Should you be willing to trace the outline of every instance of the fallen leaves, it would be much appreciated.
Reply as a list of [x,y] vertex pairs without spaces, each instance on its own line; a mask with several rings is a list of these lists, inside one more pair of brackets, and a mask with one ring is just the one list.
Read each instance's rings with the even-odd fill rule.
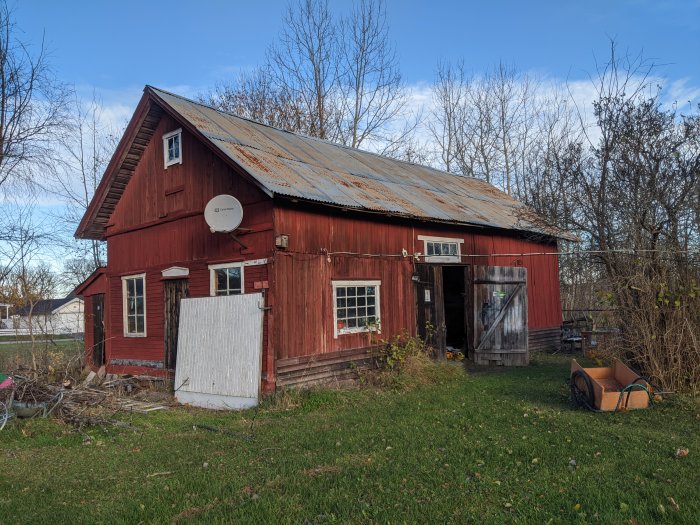
[[675,452],[675,457],[678,458],[685,457],[689,455],[689,449],[687,448],[678,448]]

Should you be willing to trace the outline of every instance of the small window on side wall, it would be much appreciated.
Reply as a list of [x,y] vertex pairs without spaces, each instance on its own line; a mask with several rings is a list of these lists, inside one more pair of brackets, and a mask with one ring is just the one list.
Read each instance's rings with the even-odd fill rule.
[[210,296],[221,296],[241,294],[244,293],[243,266],[239,263],[226,263],[224,264],[210,265]]
[[168,133],[163,136],[164,160],[165,168],[175,164],[182,164],[182,147],[181,140],[182,130],[178,129]]
[[140,275],[126,276],[122,278],[123,313],[124,335],[127,337],[146,337],[146,306],[145,273]]
[[379,331],[380,323],[380,281],[333,281],[333,309],[335,326],[334,331],[334,336],[351,333]]

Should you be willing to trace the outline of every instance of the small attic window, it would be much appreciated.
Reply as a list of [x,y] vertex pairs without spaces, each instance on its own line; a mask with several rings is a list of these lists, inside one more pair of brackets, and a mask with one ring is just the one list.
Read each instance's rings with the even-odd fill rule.
[[181,129],[178,129],[163,135],[164,159],[164,165],[166,169],[169,166],[182,163]]

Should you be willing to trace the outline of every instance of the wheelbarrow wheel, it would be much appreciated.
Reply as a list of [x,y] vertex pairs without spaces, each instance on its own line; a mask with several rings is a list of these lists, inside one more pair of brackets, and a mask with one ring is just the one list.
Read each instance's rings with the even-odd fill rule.
[[594,404],[595,404],[592,381],[587,375],[579,369],[572,374],[570,386],[572,402],[577,406],[586,408],[590,410],[595,410]]
[[9,408],[7,406],[4,402],[0,401],[0,432],[4,428],[7,422],[10,418]]

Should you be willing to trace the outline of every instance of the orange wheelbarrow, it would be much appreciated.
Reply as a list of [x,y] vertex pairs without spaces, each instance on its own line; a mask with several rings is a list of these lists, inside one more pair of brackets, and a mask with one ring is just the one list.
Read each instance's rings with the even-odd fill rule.
[[647,408],[653,403],[653,389],[650,383],[619,360],[614,358],[611,367],[584,368],[574,359],[571,364],[570,388],[572,401],[577,405],[595,411],[612,411]]

